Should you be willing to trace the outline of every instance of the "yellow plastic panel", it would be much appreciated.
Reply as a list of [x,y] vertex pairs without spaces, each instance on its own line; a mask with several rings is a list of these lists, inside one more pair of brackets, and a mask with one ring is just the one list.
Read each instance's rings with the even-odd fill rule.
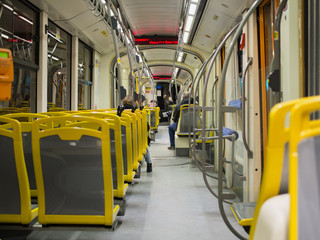
[[[42,119],[35,121],[32,127],[32,143],[36,176],[38,186],[39,220],[40,224],[95,224],[112,225],[119,210],[119,206],[114,206],[113,197],[112,169],[111,164],[110,144],[109,125],[105,120],[103,120],[91,117],[81,116],[61,116],[46,119]],[[40,145],[40,139],[47,136],[52,136],[57,135],[62,136],[67,139],[78,139],[79,136],[83,135],[95,137],[101,139],[102,162],[103,174],[105,207],[105,216],[79,215],[50,215],[45,213],[45,207],[46,201],[41,162]],[[76,127],[69,127],[68,124],[76,123],[80,123],[93,122],[97,125],[100,125],[99,130],[90,129],[85,127],[81,128],[81,123]],[[52,129],[42,129],[42,126],[50,123],[53,125],[60,122],[63,127]],[[65,125],[61,123],[65,121]]]
[[298,100],[291,101],[280,103],[274,106],[271,110],[269,116],[268,140],[266,150],[266,158],[264,168],[262,181],[259,195],[257,201],[256,207],[250,231],[250,238],[248,239],[253,239],[256,226],[259,214],[261,207],[266,200],[274,196],[278,195],[280,187],[282,170],[283,164],[284,152],[285,144],[289,142],[290,136],[290,126],[286,127],[286,118]]
[[[310,114],[315,111],[320,111],[320,97],[318,96],[301,99],[292,110],[291,118],[292,126],[291,125],[290,143],[289,160],[290,158],[289,167],[289,178],[290,184],[289,183],[290,202],[290,212],[289,235],[289,239],[294,240],[298,239],[298,226],[299,222],[298,209],[298,187],[298,146],[299,142],[306,138],[314,137],[320,135],[320,121],[316,120],[314,121],[310,120]],[[318,225],[315,222],[314,225]]]
[[0,101],[7,101],[11,99],[11,88],[14,77],[13,61],[11,51],[7,49],[0,48]]
[[28,224],[36,217],[38,212],[38,208],[31,210],[31,198],[30,191],[29,182],[26,169],[22,144],[22,139],[21,128],[20,123],[16,120],[4,117],[0,117],[1,126],[0,131],[0,135],[12,138],[14,146],[14,153],[16,169],[18,178],[20,195],[21,207],[21,215],[13,214],[12,215],[6,214],[0,214],[0,222],[7,223],[13,223]]

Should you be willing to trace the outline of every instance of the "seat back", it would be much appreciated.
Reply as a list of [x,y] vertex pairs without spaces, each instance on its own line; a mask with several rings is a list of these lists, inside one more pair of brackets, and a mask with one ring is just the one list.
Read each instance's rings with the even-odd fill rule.
[[31,113],[16,113],[14,114],[9,114],[4,116],[6,117],[17,120],[20,122],[21,128],[23,147],[24,157],[26,165],[31,193],[32,198],[37,196],[37,188],[35,178],[34,168],[33,164],[32,145],[31,139],[32,137],[31,133],[32,127],[32,122],[38,119],[47,118],[49,117],[41,114]]
[[[110,135],[110,147],[111,151],[112,171],[114,196],[120,198],[124,197],[126,191],[124,185],[124,166],[122,144],[121,131],[121,127],[120,118],[116,114],[104,112],[79,112],[74,116],[86,116],[101,119],[109,123]],[[96,124],[89,123],[85,122],[80,122],[80,126],[85,126],[96,130],[100,130]],[[78,126],[79,123],[72,123],[68,126]]]
[[143,130],[142,121],[142,113],[141,115],[140,110],[135,110],[135,113],[137,121],[137,145],[138,161],[141,162],[143,158],[143,145],[142,128]]
[[[32,132],[32,143],[38,190],[39,214],[39,223],[44,224],[93,224],[112,225],[119,210],[119,206],[114,207],[113,202],[112,168],[111,159],[110,136],[110,130],[109,123],[103,120],[90,117],[74,116],[63,116],[46,119],[41,119],[34,122]],[[54,126],[58,125],[62,127],[49,129],[42,129],[42,125],[49,122]],[[96,125],[96,130],[91,127],[85,126],[89,121],[91,125]],[[68,123],[80,123],[76,126],[73,126]]]
[[266,150],[266,158],[264,165],[263,175],[259,195],[257,201],[250,232],[250,239],[254,239],[254,236],[260,210],[266,200],[279,194],[288,193],[288,155],[290,135],[290,126],[286,126],[286,120],[288,120],[288,115],[298,100],[294,100],[275,105],[271,110],[269,116],[268,139]]
[[121,119],[121,126],[122,146],[123,153],[124,169],[124,178],[126,182],[132,182],[134,177],[133,172],[133,165],[132,144],[132,131],[131,127],[132,125],[130,116],[124,114],[120,117]]
[[319,222],[320,216],[320,166],[319,162],[320,150],[320,119],[312,120],[311,114],[316,111],[320,111],[320,97],[318,96],[306,98],[296,104],[292,110],[291,122],[295,121],[291,128],[289,159],[289,175],[290,211],[289,238],[293,240],[300,239],[317,239],[320,234]]
[[191,106],[190,109],[188,104],[186,104],[180,106],[180,115],[178,123],[178,127],[177,134],[178,136],[189,135],[189,130],[191,135],[193,132],[194,127],[199,128],[200,126],[200,119],[199,114],[200,114],[199,110],[196,110],[196,119],[194,124],[193,119],[193,109]]
[[144,156],[148,147],[148,130],[147,113],[145,109],[144,108],[141,112],[140,110],[141,118],[141,127],[142,143],[142,153]]
[[150,108],[147,110],[148,116],[148,122],[150,126],[150,129],[155,129],[157,128],[156,121],[156,112],[155,108]]
[[126,115],[130,117],[131,121],[131,134],[132,138],[131,140],[132,144],[133,164],[133,169],[134,171],[138,170],[139,163],[138,158],[139,160],[138,143],[138,125],[137,120],[138,122],[137,115],[133,113],[129,110],[125,110],[122,114],[122,115]]
[[30,190],[26,166],[24,159],[21,129],[20,123],[16,120],[4,117],[0,117],[0,152],[1,156],[0,165],[0,190],[1,194],[0,215],[0,223],[13,223],[28,224],[37,216],[38,208],[32,208]]
[[155,107],[155,119],[156,129],[159,125],[160,119],[159,121],[160,117],[160,107]]

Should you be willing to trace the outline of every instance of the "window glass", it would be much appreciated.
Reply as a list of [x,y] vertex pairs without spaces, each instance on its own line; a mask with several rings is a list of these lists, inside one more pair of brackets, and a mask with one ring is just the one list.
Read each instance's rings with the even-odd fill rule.
[[92,78],[92,50],[85,45],[84,43],[80,42],[79,41],[79,45],[78,72],[78,108],[79,110],[84,109],[90,109],[91,92]]
[[16,0],[0,0],[0,27],[0,48],[10,49],[12,53],[14,65],[14,78],[12,83],[11,96],[11,100],[7,101],[0,101],[0,114],[15,112],[36,112],[36,88],[38,60],[38,42],[39,14],[34,7],[29,6],[29,4]]
[[70,68],[71,60],[71,36],[53,23],[49,21],[48,28],[48,109],[52,111],[55,110],[70,110],[70,80],[71,72]]
[[19,1],[14,1],[13,14],[13,56],[23,60],[31,63],[38,64],[38,43],[39,37],[38,31],[39,27],[37,26],[38,20],[38,13],[34,11]]
[[12,83],[12,95],[10,101],[0,101],[0,114],[14,113],[21,112],[36,112],[36,71],[33,71],[19,67],[14,69],[14,80]]
[[12,5],[13,7],[12,1],[6,1],[0,0],[0,7],[2,10],[2,14],[0,20],[0,36],[1,36],[0,40],[0,44],[1,48],[6,48],[12,50],[13,22],[13,10]]

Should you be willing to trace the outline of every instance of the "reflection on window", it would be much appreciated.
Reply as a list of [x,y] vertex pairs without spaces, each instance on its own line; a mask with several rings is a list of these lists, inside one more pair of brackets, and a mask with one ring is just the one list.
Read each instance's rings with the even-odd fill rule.
[[92,73],[91,69],[92,63],[92,50],[87,47],[86,45],[81,42],[79,42],[79,49],[78,54],[79,52],[78,63],[78,108],[79,110],[86,109],[90,109],[91,88],[92,82]]
[[19,1],[15,1],[13,7],[12,1],[6,0],[0,0],[0,8],[2,12],[0,20],[0,46],[3,48],[9,48],[12,52],[14,57],[31,63],[38,64],[37,50],[38,46],[38,41],[34,41],[38,39],[38,13]]
[[[36,112],[36,69],[38,62],[38,43],[39,13],[32,8],[26,3],[20,1],[4,0],[0,0],[0,48],[10,49],[13,55],[14,69],[14,80],[12,84],[11,97],[11,101],[0,101],[0,114],[16,112]],[[26,70],[25,66],[28,66],[28,70]]]
[[14,68],[14,80],[12,84],[12,94],[11,100],[7,101],[0,101],[0,114],[14,113],[21,112],[35,112],[36,110],[35,102],[36,94],[36,72],[28,70],[21,68]]
[[59,110],[66,110],[70,109],[70,72],[71,40],[71,36],[51,22],[49,22],[48,29],[49,27],[48,34],[48,107],[50,111]]

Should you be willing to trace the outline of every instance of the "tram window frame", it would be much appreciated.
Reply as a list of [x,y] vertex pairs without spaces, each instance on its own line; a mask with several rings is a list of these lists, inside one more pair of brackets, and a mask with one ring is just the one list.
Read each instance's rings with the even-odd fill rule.
[[[17,0],[1,0],[0,5],[3,5],[3,13],[0,23],[2,42],[2,47],[10,49],[13,55],[14,73],[14,80],[12,85],[11,94],[12,96],[10,101],[0,101],[0,112],[4,113],[19,112],[36,112],[37,98],[37,93],[36,89],[37,81],[37,71],[39,68],[39,34],[40,12],[35,6],[28,2]],[[28,31],[22,32],[27,29],[27,27],[20,27],[25,24],[33,26]],[[22,54],[15,55],[16,45],[20,51],[21,50]],[[23,75],[21,79],[17,74],[20,70]],[[28,40],[26,38],[30,38],[26,45],[22,40],[23,39]],[[31,47],[26,52],[24,47],[28,47],[29,45]],[[22,30],[17,33],[17,27]],[[19,49],[19,44],[21,45],[21,49]],[[27,91],[23,90],[30,89]]]
[[[72,36],[68,32],[53,22],[50,19],[48,20],[48,88],[47,88],[47,92],[49,93],[47,94],[48,110],[49,110],[50,107],[58,107],[66,110],[70,110],[71,109]],[[51,78],[53,79],[55,76],[58,82],[58,76],[62,76],[63,79],[65,79],[65,82],[63,82],[63,85],[59,87],[59,90],[63,94],[64,87],[66,88],[64,96],[62,95],[60,96],[58,95],[55,100],[53,101],[53,94],[54,94],[53,88],[49,86],[53,86],[51,85],[50,80]],[[65,42],[66,50],[65,52],[67,53],[63,54],[63,57],[59,56],[60,58],[57,57],[55,54],[51,54],[50,50],[53,50],[54,46],[49,46],[50,42],[49,41],[56,41],[57,42],[57,46],[60,44]],[[50,72],[51,67],[49,67],[49,64],[52,64],[55,61],[64,60],[60,61],[60,65],[62,64],[62,67],[59,68],[58,65],[54,66],[52,69],[54,69],[54,72]],[[56,101],[60,98],[61,102],[58,105]],[[51,56],[52,55],[52,63],[51,63],[51,60],[49,59]],[[52,83],[56,85],[56,82],[53,81]],[[63,62],[65,60],[66,61],[64,65]],[[52,30],[54,28],[55,30]],[[56,50],[58,47],[56,47]],[[65,59],[62,58],[65,57]],[[63,86],[65,83],[65,86]]]
[[[93,49],[91,48],[86,44],[80,40],[79,39],[78,50],[78,54],[79,52],[78,59],[78,108],[81,107],[81,103],[82,105],[83,103],[83,108],[87,109],[91,109],[91,99],[92,93],[93,73]],[[89,73],[88,76],[83,76],[85,77],[81,78],[80,61],[80,54],[83,49],[84,67],[84,75],[86,75],[86,70],[89,69]],[[80,86],[82,85],[86,85],[83,87],[87,88],[84,90],[87,92],[86,103],[81,102],[80,93]],[[87,65],[86,56],[86,50],[88,54],[89,52],[89,56],[88,58],[89,62]]]

